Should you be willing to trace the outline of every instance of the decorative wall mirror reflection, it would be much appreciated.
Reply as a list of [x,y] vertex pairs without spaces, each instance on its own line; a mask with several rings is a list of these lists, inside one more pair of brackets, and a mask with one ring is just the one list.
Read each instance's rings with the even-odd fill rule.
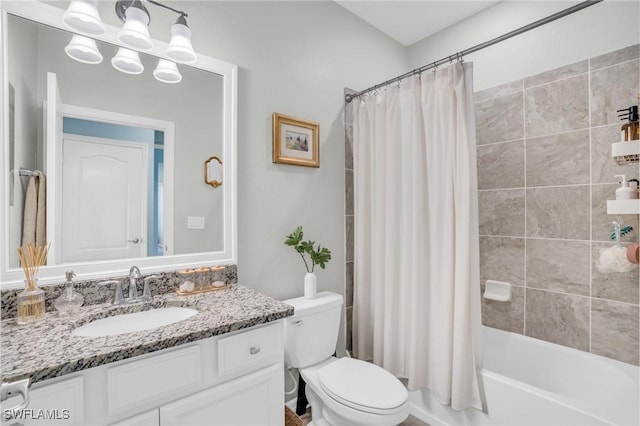
[[[237,262],[235,166],[236,162],[237,66],[200,54],[194,64],[178,66],[182,79],[177,85],[159,82],[152,74],[159,58],[165,59],[166,43],[156,40],[151,51],[139,55],[146,72],[137,76],[126,75],[112,67],[109,59],[115,57],[121,45],[116,37],[119,27],[106,24],[106,34],[94,37],[105,61],[92,65],[73,60],[64,53],[73,35],[62,23],[63,9],[37,1],[2,1],[2,76],[0,112],[3,121],[1,189],[3,237],[0,241],[0,275],[3,288],[19,287],[23,279],[15,250],[21,243],[24,202],[29,175],[19,169],[43,171],[46,178],[46,240],[52,243],[46,266],[40,268],[39,279],[41,284],[62,282],[65,270],[72,269],[83,279],[125,274],[134,263],[146,272]],[[218,152],[226,167],[218,169],[219,181],[226,183],[214,192],[201,178],[201,161],[211,151]],[[206,229],[189,229],[188,217],[205,217]]]

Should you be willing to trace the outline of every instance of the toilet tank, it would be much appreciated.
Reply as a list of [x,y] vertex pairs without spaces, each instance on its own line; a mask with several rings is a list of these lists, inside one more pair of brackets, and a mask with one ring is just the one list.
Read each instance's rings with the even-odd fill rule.
[[296,368],[304,368],[318,363],[332,356],[335,351],[339,329],[343,299],[341,295],[330,292],[319,292],[314,299],[308,299],[301,297],[283,301],[295,308],[294,316],[285,319],[285,363],[289,366]]

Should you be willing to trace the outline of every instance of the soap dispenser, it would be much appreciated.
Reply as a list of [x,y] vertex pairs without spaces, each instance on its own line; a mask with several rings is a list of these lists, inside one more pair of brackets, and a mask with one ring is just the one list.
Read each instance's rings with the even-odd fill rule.
[[637,194],[635,190],[629,186],[629,184],[626,179],[626,175],[616,175],[614,176],[622,178],[621,185],[615,192],[617,200],[628,199],[633,199],[637,198]]
[[61,296],[56,299],[54,303],[55,308],[63,315],[72,315],[78,312],[79,309],[84,302],[84,297],[78,292],[74,290],[74,285],[73,278],[76,274],[72,271],[66,271],[66,277],[65,288]]

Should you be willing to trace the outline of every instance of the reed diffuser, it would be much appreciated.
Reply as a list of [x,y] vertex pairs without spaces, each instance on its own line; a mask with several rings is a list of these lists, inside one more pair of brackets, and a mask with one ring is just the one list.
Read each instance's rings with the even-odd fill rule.
[[21,265],[25,275],[25,290],[17,295],[17,324],[26,324],[34,322],[43,317],[45,310],[45,292],[37,287],[37,274],[40,267],[45,263],[50,244],[40,246],[32,243],[30,243],[17,249]]

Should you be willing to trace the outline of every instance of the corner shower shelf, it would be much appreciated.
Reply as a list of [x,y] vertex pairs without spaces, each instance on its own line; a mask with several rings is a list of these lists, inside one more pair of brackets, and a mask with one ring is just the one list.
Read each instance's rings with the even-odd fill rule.
[[[640,164],[640,140],[633,141],[618,142],[612,143],[611,154],[619,166],[627,165]],[[632,199],[630,200],[607,200],[607,214],[640,214],[640,199]]]
[[635,141],[625,142],[616,142],[612,144],[611,153],[612,156],[615,160],[618,165],[623,165],[640,164],[640,139]]
[[607,200],[607,214],[640,214],[640,199],[631,199],[629,200]]

